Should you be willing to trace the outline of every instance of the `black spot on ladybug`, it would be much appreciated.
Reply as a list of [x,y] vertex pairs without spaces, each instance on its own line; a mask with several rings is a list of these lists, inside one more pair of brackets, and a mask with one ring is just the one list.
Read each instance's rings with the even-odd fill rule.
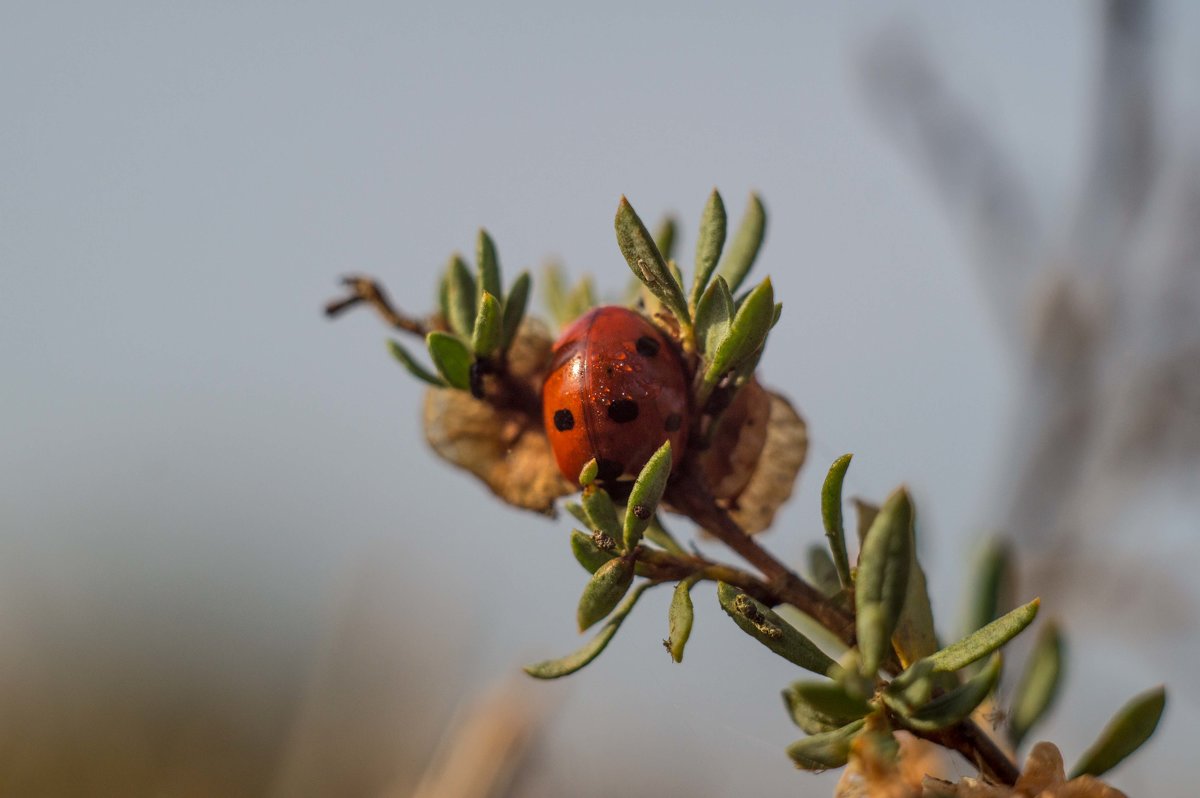
[[561,409],[555,411],[553,419],[555,427],[558,431],[564,432],[573,429],[575,423],[572,412],[568,409]]
[[653,357],[658,354],[660,347],[660,342],[649,336],[642,336],[637,339],[635,346],[638,353],[646,357]]
[[633,515],[640,520],[646,520],[650,518],[652,514],[650,508],[639,504],[633,507]]
[[608,417],[613,421],[617,423],[628,423],[633,421],[639,416],[639,407],[636,401],[628,399],[621,399],[613,401],[609,406],[607,413]]
[[601,458],[598,461],[597,479],[601,481],[614,481],[624,473],[624,465],[616,461]]
[[682,424],[682,416],[678,413],[671,413],[666,417],[664,427],[667,432],[673,432],[679,430]]

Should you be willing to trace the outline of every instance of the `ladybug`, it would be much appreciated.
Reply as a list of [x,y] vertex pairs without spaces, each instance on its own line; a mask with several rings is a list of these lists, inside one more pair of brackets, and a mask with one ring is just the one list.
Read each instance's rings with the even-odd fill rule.
[[683,362],[673,342],[641,314],[618,305],[595,308],[571,324],[555,344],[542,395],[544,425],[559,468],[569,481],[576,482],[584,465],[595,457],[598,465],[597,479],[610,484],[623,477],[635,478],[648,459],[668,439],[677,461],[686,444],[689,425],[689,384]]

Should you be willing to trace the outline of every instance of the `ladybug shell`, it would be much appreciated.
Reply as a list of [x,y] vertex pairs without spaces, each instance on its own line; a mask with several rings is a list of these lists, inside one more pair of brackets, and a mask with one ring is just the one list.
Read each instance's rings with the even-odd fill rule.
[[599,464],[598,479],[609,483],[623,476],[635,477],[653,453],[669,438],[677,463],[685,446],[689,422],[689,393],[686,373],[674,344],[643,316],[623,307],[609,306],[593,309],[568,326],[555,345],[550,368],[543,387],[543,412],[545,428],[560,470],[569,481],[576,482],[584,465],[594,457]]

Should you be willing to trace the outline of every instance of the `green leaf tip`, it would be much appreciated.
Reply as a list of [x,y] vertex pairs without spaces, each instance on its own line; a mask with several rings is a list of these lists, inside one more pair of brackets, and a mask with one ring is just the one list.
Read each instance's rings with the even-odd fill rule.
[[598,475],[598,462],[596,458],[592,458],[582,467],[578,480],[580,486],[585,488],[592,485]]
[[1097,740],[1082,756],[1071,773],[1071,779],[1084,775],[1099,776],[1109,771],[1142,746],[1155,732],[1166,705],[1165,687],[1159,686],[1136,696],[1123,706],[1103,730]]
[[593,483],[583,489],[581,502],[593,529],[598,530],[618,541],[623,541],[622,526],[618,518],[615,506],[608,493]]
[[408,351],[403,345],[394,339],[388,340],[389,352],[400,362],[407,371],[415,377],[435,387],[447,387],[447,382],[437,375],[424,368]]
[[755,261],[765,236],[766,222],[766,211],[758,194],[752,193],[734,238],[719,268],[719,274],[725,277],[731,292],[736,292],[746,277]]
[[609,617],[596,636],[575,652],[562,658],[543,661],[523,668],[528,675],[540,679],[556,679],[575,673],[592,662],[605,649],[635,605],[643,593],[653,585],[648,582],[640,585],[632,591],[622,603]]
[[1027,627],[1036,616],[1040,605],[1040,599],[1036,598],[1030,602],[1015,609],[979,630],[944,648],[928,657],[934,672],[941,673],[955,672],[996,651]]
[[447,301],[449,313],[448,321],[452,332],[467,340],[473,333],[478,301],[476,282],[465,262],[460,255],[456,254],[451,257],[448,267],[447,282]]
[[593,574],[603,565],[617,556],[614,541],[602,535],[590,535],[578,530],[573,530],[570,537],[570,544],[573,556],[585,570]]
[[862,730],[865,724],[865,719],[861,719],[838,729],[809,736],[794,743],[787,748],[787,754],[798,768],[816,772],[843,766],[848,760],[851,743]]
[[717,266],[726,238],[727,218],[723,201],[718,191],[714,188],[707,202],[702,215],[697,243],[694,278],[690,296],[690,307],[696,308]]
[[694,619],[694,609],[690,591],[696,580],[690,578],[681,581],[675,586],[668,613],[668,637],[664,642],[666,648],[675,663],[682,663],[685,645],[690,637]]
[[907,491],[900,487],[888,497],[867,533],[859,557],[855,589],[856,605],[856,629],[864,676],[876,673],[887,658],[891,648],[891,640],[905,603],[912,558],[912,534],[913,508]]
[[1013,578],[1013,559],[1011,547],[1005,540],[992,539],[985,546],[978,559],[973,580],[974,588],[970,603],[966,634],[981,628],[1012,608]]
[[681,287],[672,274],[666,261],[635,211],[626,198],[622,195],[615,219],[615,228],[620,249],[631,270],[677,319],[684,328],[690,327],[691,319]]
[[718,599],[722,608],[742,630],[778,655],[801,667],[823,676],[832,668],[837,669],[837,663],[822,651],[806,637],[768,607],[735,587],[723,582],[718,582],[717,589]]
[[634,577],[634,565],[632,561],[624,558],[614,558],[600,566],[589,581],[580,598],[577,610],[577,620],[581,633],[610,614],[628,591]]
[[490,293],[495,297],[503,297],[501,275],[497,251],[493,240],[485,229],[480,229],[478,233],[476,250],[478,275],[477,280],[478,299],[481,299],[484,292]]
[[526,311],[532,285],[532,279],[529,271],[524,271],[515,280],[504,303],[502,349],[507,350],[515,339]]
[[1014,748],[1019,747],[1026,735],[1049,710],[1053,704],[1061,684],[1065,661],[1065,643],[1057,624],[1051,621],[1042,626],[1015,691],[1008,719],[1008,737]]
[[461,339],[451,334],[435,330],[426,336],[427,347],[434,364],[445,381],[452,387],[463,390],[470,390],[470,367],[474,360],[471,353]]
[[752,290],[737,310],[725,338],[716,346],[704,375],[704,385],[710,388],[715,385],[729,372],[751,360],[764,344],[771,327],[774,311],[773,287],[769,277]]
[[781,692],[789,714],[795,724],[808,734],[819,734],[843,727],[867,715],[871,708],[862,698],[848,694],[842,685],[833,681],[801,681],[793,684]]
[[496,296],[485,290],[481,295],[479,310],[475,323],[471,341],[474,353],[480,357],[487,357],[496,351],[500,346],[503,336],[503,311],[500,303]]
[[849,587],[851,583],[849,561],[846,544],[842,508],[842,493],[843,483],[853,455],[848,453],[838,458],[830,467],[821,491],[821,508],[824,527],[833,563],[836,569],[838,579],[842,587]]
[[632,550],[640,541],[655,514],[668,482],[672,467],[672,451],[669,439],[652,455],[643,467],[630,492],[623,527],[623,534],[626,549]]

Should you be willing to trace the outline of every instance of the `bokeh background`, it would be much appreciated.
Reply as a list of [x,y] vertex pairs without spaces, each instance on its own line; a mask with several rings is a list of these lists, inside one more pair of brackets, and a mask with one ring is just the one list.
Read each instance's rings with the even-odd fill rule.
[[[426,451],[419,424],[421,389],[386,355],[384,329],[366,312],[330,324],[320,312],[346,271],[375,273],[410,312],[431,308],[437,270],[485,224],[509,276],[556,256],[615,296],[628,280],[610,222],[621,193],[648,219],[678,212],[689,243],[708,192],[717,185],[736,218],[750,189],[766,198],[770,227],[757,271],[771,274],[786,310],[761,368],[766,382],[790,395],[811,423],[810,465],[768,544],[794,562],[819,535],[816,489],[826,463],[853,450],[848,492],[877,499],[902,480],[915,491],[936,609],[948,634],[961,619],[967,564],[985,534],[1017,534],[1033,591],[1066,623],[1073,653],[1067,691],[1042,733],[1073,759],[1127,696],[1166,680],[1172,697],[1158,738],[1113,776],[1131,794],[1182,794],[1194,778],[1198,590],[1187,580],[1197,563],[1197,265],[1200,6],[1111,3],[601,4],[511,3],[8,3],[0,12],[0,364],[0,795],[409,795],[461,718],[498,684],[538,729],[507,795],[829,795],[832,780],[794,773],[782,749],[795,736],[777,694],[793,673],[741,636],[700,591],[697,626],[682,667],[662,653],[666,596],[650,596],[597,664],[559,685],[524,685],[517,666],[574,649],[573,604],[583,581],[558,523],[508,509]],[[1175,368],[1144,394],[1123,392],[1156,357]],[[1098,421],[1140,407],[1148,428]],[[1114,394],[1116,411],[1086,404]],[[1057,409],[1083,406],[1056,427]]]

